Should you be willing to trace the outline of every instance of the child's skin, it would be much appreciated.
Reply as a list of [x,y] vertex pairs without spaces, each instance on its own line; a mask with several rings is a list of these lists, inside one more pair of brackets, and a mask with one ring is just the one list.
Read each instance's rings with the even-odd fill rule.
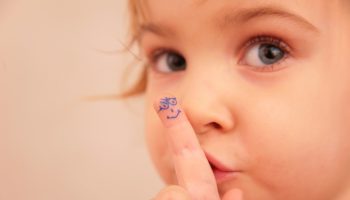
[[[243,200],[350,200],[350,87],[349,24],[348,9],[339,1],[320,0],[316,1],[300,0],[210,0],[203,1],[185,0],[147,0],[147,19],[141,30],[139,41],[142,51],[150,62],[147,87],[146,137],[152,158],[157,169],[166,183],[176,187],[166,187],[155,199],[220,199]],[[172,108],[160,109],[166,98],[177,98],[176,104]],[[226,170],[211,169],[207,159],[211,162],[220,163],[225,166]],[[169,120],[166,116],[175,116]]]

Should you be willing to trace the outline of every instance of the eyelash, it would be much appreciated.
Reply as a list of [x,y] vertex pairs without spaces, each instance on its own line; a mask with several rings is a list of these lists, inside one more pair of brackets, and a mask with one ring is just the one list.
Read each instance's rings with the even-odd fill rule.
[[[263,35],[259,34],[259,35],[252,36],[241,45],[240,46],[240,50],[239,59],[242,59],[242,55],[246,54],[249,49],[255,45],[262,44],[266,43],[274,45],[284,51],[285,55],[281,60],[276,63],[269,65],[264,66],[266,67],[260,67],[245,65],[239,61],[238,64],[240,64],[250,68],[253,70],[261,72],[266,71],[266,68],[270,68],[269,72],[276,71],[275,66],[279,65],[287,59],[292,53],[292,48],[282,39],[281,38],[269,35]],[[174,53],[182,55],[182,54],[177,51],[170,48],[157,48],[154,50],[150,51],[149,56],[147,56],[149,59],[147,66],[154,66],[162,55],[169,53]]]
[[[269,35],[265,35],[259,34],[260,35],[255,35],[250,37],[246,42],[244,42],[240,49],[244,50],[239,55],[240,60],[242,58],[242,55],[246,54],[249,49],[255,45],[262,44],[266,43],[274,45],[282,50],[285,54],[283,58],[284,59],[282,59],[276,63],[269,65],[264,66],[266,67],[261,67],[251,66],[245,65],[245,67],[249,67],[253,70],[261,72],[266,71],[267,71],[266,68],[269,68],[268,72],[276,71],[275,66],[279,65],[291,56],[293,52],[292,48],[282,39],[278,37]],[[239,60],[238,64],[243,64]]]
[[147,65],[153,65],[151,66],[155,65],[159,58],[161,56],[167,53],[174,53],[182,55],[182,54],[177,51],[170,48],[161,48],[153,50],[152,50],[148,57],[150,58],[149,60],[149,64]]

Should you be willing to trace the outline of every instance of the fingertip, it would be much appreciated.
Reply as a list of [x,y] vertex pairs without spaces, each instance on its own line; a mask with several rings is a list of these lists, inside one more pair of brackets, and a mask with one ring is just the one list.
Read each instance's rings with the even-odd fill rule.
[[164,93],[160,95],[159,95],[154,99],[153,104],[154,110],[158,113],[160,109],[160,107],[166,98],[167,99],[173,98],[177,99],[176,96],[173,95],[169,93]]
[[180,119],[183,114],[183,112],[180,107],[178,99],[173,95],[169,94],[165,94],[155,99],[155,100],[153,104],[154,108],[158,115],[161,120],[166,127],[168,127],[174,123],[174,122],[179,121],[179,117]]

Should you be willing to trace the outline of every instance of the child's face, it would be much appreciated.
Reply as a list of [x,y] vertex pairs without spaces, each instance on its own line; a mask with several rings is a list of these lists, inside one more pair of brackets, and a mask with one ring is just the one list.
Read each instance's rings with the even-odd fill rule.
[[202,1],[186,0],[148,0],[147,24],[143,25],[140,41],[141,48],[150,61],[147,89],[146,136],[152,158],[160,174],[168,184],[177,184],[171,158],[164,135],[165,130],[153,109],[153,100],[161,94],[172,94],[178,98],[196,133],[203,149],[225,165],[242,171],[237,177],[218,181],[218,187],[221,195],[231,188],[241,188],[246,200],[282,200],[295,199],[316,200],[341,198],[335,195],[345,195],[345,190],[350,187],[350,66],[348,46],[350,32],[346,24],[345,8],[335,1],[321,0],[317,1],[275,0],[223,0],[219,1],[211,0]]

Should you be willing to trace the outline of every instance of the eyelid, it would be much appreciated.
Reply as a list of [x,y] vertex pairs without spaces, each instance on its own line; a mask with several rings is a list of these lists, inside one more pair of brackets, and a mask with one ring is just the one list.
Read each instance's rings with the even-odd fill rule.
[[156,63],[160,56],[161,56],[167,53],[173,53],[182,55],[179,52],[170,48],[155,48],[153,51],[152,49],[148,55],[147,53],[147,56],[151,64],[152,64]]
[[245,51],[254,45],[259,44],[265,43],[269,43],[273,44],[277,46],[288,53],[288,54],[292,54],[293,53],[293,49],[282,39],[281,38],[269,35],[255,35],[257,36],[250,37],[247,41],[243,43],[244,45],[239,49],[243,49],[241,50]]
[[[170,68],[169,71],[165,72],[167,70],[160,70],[158,65],[160,61],[162,56],[168,56],[171,54],[175,54],[179,55],[185,59],[186,59],[183,55],[183,54],[178,51],[171,48],[161,47],[159,48],[154,48],[152,51],[151,49],[147,55],[146,53],[147,59],[147,61],[146,66],[151,69],[155,72],[161,74],[168,74],[178,72],[176,71],[178,70],[173,71]],[[179,70],[178,71],[182,71],[183,70]]]
[[155,49],[157,50],[153,50],[148,54],[147,55],[147,56],[150,62],[153,63],[162,55],[164,54],[165,50],[163,49]]
[[[257,36],[250,37],[246,42],[241,45],[240,52],[238,56],[239,60],[238,59],[238,64],[243,65],[246,67],[250,68],[255,71],[262,72],[274,72],[279,70],[285,68],[280,66],[280,65],[291,57],[293,56],[293,50],[284,40],[274,36],[268,35],[255,35]],[[252,66],[248,65],[242,61],[245,57],[248,51],[254,46],[260,44],[265,44],[263,43],[267,43],[275,45],[279,48],[281,48],[285,53],[285,57],[284,55],[283,59],[273,64],[262,67]],[[274,66],[279,66],[279,69],[274,69],[278,68]]]

